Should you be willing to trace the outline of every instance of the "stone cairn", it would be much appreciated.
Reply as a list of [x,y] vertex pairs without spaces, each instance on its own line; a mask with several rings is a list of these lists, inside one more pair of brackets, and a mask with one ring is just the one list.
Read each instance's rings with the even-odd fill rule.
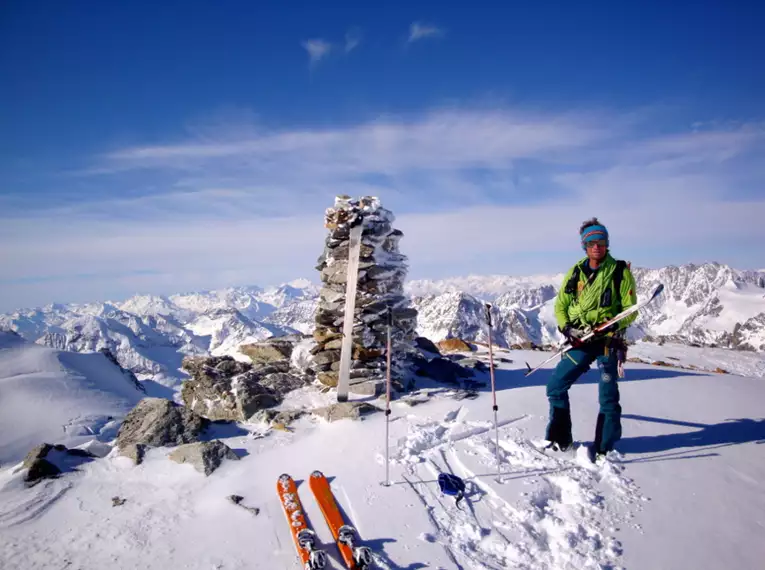
[[345,195],[336,198],[334,207],[325,211],[325,227],[330,231],[325,241],[325,249],[315,268],[321,272],[322,288],[315,318],[316,326],[313,336],[317,343],[309,366],[321,383],[331,387],[338,385],[348,266],[350,226],[361,218],[362,232],[353,332],[353,347],[349,389],[356,394],[376,395],[383,389],[386,371],[387,311],[390,306],[393,316],[391,361],[391,376],[398,389],[406,387],[405,378],[410,370],[417,351],[415,346],[417,313],[403,293],[403,286],[407,271],[406,257],[399,252],[399,241],[404,234],[391,226],[396,217],[381,205],[377,198],[367,196],[356,201]]

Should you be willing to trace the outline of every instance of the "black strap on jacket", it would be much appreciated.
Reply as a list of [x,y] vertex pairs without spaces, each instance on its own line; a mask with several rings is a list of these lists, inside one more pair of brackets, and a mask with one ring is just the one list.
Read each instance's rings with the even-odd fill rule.
[[[621,297],[621,287],[624,275],[624,271],[627,267],[627,262],[623,260],[616,260],[616,268],[613,274],[612,281],[613,287],[609,287],[605,288],[601,296],[600,303],[600,307],[609,307],[612,303],[612,295],[616,295],[616,311],[617,315],[622,310]],[[572,295],[576,301],[578,293],[578,286],[581,270],[581,265],[577,263],[564,289],[565,293]]]

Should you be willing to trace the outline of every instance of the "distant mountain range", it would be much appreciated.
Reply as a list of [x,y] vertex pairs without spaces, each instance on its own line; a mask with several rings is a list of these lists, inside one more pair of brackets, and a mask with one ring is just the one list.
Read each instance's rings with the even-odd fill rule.
[[[665,285],[665,290],[658,300],[643,310],[628,335],[634,340],[645,339],[758,351],[765,351],[765,271],[740,271],[718,263],[664,267],[660,269],[633,268],[639,298],[646,298],[660,282]],[[561,341],[554,315],[554,299],[562,284],[563,274],[548,276],[515,278],[500,276],[458,278],[434,282],[426,281],[413,282],[410,287],[414,304],[420,312],[419,332],[435,340],[451,336],[486,341],[486,334],[482,313],[482,302],[491,302],[496,313],[493,340],[503,346],[527,343],[542,345]]]
[[93,352],[108,348],[122,367],[131,370],[141,381],[152,381],[171,388],[186,375],[180,368],[185,355],[231,355],[244,360],[249,359],[238,351],[239,346],[272,337],[299,332],[311,332],[312,311],[301,316],[300,307],[307,302],[312,308],[320,290],[303,279],[293,283],[267,289],[256,287],[242,287],[167,296],[138,295],[124,301],[83,304],[54,304],[39,308],[20,310],[0,316],[0,329],[13,330],[27,340],[62,350],[78,352]]
[[[121,302],[54,305],[0,315],[0,329],[13,330],[29,341],[64,351],[91,352],[108,349],[123,367],[133,372],[139,379],[173,387],[186,375],[179,369],[184,355],[229,354],[245,360],[238,346],[274,336],[311,332],[320,288],[304,279],[272,288],[241,287],[166,296],[138,295]],[[716,263],[654,269],[633,268],[641,298],[663,282],[666,289],[658,301],[644,310],[630,331],[631,337],[765,352],[765,271],[741,271]],[[531,277],[473,276],[436,281],[420,280],[407,282],[406,290],[418,312],[418,333],[435,341],[450,337],[486,342],[487,334],[482,304],[490,302],[494,316],[493,342],[504,347],[528,344],[542,345],[560,342],[553,311],[554,299],[563,278],[563,274]]]

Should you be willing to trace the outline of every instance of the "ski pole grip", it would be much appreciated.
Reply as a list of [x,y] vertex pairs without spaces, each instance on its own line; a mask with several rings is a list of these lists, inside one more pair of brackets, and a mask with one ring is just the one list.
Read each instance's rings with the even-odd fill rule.
[[485,305],[485,311],[486,319],[488,323],[489,326],[492,326],[491,309],[491,305],[487,303]]
[[393,312],[390,306],[387,309],[387,325],[392,327],[393,323]]

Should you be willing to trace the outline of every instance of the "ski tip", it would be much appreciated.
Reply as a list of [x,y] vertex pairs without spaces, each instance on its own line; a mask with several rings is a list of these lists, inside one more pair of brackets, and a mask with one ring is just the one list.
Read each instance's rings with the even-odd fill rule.
[[313,478],[317,478],[324,477],[324,473],[319,470],[315,470],[311,473],[311,477]]

